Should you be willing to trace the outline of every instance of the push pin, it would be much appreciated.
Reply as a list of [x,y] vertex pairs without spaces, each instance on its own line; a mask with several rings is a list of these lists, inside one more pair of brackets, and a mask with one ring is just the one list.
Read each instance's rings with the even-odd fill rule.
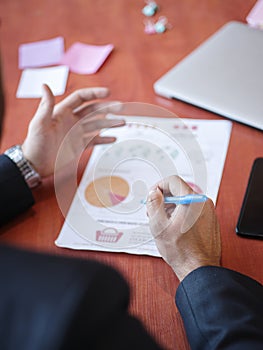
[[158,7],[156,3],[154,2],[156,1],[150,0],[146,0],[147,5],[142,9],[142,12],[145,16],[150,17],[154,15],[158,9]]
[[155,24],[152,20],[148,19],[144,21],[145,29],[144,27],[144,32],[147,34],[154,34],[156,33]]
[[166,31],[168,22],[167,18],[165,16],[161,16],[155,24],[154,26],[155,28],[155,32],[158,33],[162,33]]

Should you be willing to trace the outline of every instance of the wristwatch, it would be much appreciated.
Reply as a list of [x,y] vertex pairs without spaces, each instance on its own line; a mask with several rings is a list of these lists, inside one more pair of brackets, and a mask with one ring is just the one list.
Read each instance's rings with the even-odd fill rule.
[[30,188],[34,188],[38,186],[41,182],[41,177],[35,170],[29,162],[24,156],[22,149],[20,145],[16,145],[6,150],[4,153],[7,156],[16,164],[20,171],[26,182]]

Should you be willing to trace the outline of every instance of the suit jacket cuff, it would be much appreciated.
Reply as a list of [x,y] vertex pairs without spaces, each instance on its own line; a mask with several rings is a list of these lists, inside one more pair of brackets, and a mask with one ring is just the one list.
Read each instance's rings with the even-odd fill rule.
[[263,318],[263,287],[259,283],[252,279],[237,272],[221,267],[206,266],[197,269],[188,275],[179,286],[176,295],[176,303],[183,319],[188,339],[192,349],[199,349],[208,350],[220,348],[235,349],[262,349],[263,343],[263,334],[262,330]]
[[21,213],[30,207],[34,204],[34,199],[31,191],[25,181],[20,171],[14,162],[9,158],[5,155],[0,155],[0,191],[1,195],[0,202],[0,225],[8,221],[17,215]]

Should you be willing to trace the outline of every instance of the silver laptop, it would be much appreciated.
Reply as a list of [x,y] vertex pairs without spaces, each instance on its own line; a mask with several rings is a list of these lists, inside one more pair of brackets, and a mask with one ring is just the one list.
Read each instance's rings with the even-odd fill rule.
[[237,22],[229,22],[201,45],[158,80],[154,85],[154,89],[157,94],[170,98],[176,98],[216,113],[259,129],[263,131],[263,31],[249,27],[245,24]]

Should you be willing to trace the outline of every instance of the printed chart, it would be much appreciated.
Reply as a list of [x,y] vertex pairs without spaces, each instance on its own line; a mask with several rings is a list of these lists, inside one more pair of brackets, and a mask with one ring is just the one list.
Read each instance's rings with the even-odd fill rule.
[[128,182],[124,179],[118,176],[107,176],[96,179],[88,184],[85,191],[85,197],[88,203],[96,207],[102,208],[115,206],[121,202],[126,199],[129,193],[129,186]]

